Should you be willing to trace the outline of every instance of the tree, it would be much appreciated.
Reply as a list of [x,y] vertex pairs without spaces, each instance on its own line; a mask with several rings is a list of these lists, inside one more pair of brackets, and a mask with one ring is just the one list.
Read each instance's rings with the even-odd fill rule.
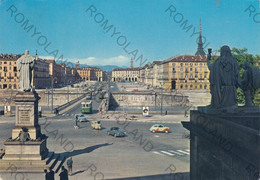
[[[232,48],[231,52],[232,52],[233,57],[237,60],[240,68],[240,75],[241,77],[244,71],[244,70],[242,67],[242,66],[246,61],[250,63],[252,65],[259,67],[260,63],[260,55],[256,55],[248,54],[246,48],[240,49],[236,48]],[[256,90],[253,90],[252,88],[251,92],[254,104],[258,106],[260,106],[260,89]],[[238,104],[245,104],[245,99],[244,94],[241,88],[238,88],[237,93]]]

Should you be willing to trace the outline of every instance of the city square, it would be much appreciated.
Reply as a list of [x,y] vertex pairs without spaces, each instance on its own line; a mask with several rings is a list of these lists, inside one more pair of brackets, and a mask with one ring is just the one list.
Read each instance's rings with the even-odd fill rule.
[[260,118],[260,77],[259,32],[259,1],[226,2],[219,0],[209,2],[205,0],[191,1],[143,1],[96,1],[92,0],[84,1],[20,1],[10,0],[0,2],[1,15],[0,48],[0,180],[55,180],[108,179],[133,180],[137,179],[148,180],[258,180],[260,176]]

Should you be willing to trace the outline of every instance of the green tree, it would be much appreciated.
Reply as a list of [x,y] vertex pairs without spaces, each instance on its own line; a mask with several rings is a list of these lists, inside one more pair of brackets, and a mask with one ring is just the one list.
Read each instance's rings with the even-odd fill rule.
[[[231,52],[232,52],[233,57],[237,60],[240,68],[240,76],[242,77],[244,70],[242,67],[243,63],[247,61],[248,62],[252,65],[257,66],[259,67],[260,57],[260,55],[255,55],[255,56],[251,54],[247,53],[247,49],[246,48],[240,49],[236,48],[232,48]],[[253,102],[256,104],[254,105],[260,106],[260,89],[256,90],[253,90],[252,88],[251,92],[253,100]],[[245,103],[245,99],[244,94],[242,90],[243,89],[238,88],[237,92],[238,104],[243,104]]]

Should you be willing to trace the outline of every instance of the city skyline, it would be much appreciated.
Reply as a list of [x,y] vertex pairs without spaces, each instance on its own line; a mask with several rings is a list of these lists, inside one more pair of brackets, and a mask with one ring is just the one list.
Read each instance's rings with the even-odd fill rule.
[[[189,0],[184,2],[178,1],[163,1],[159,4],[154,1],[137,1],[103,1],[99,2],[91,1],[86,2],[80,1],[76,2],[70,1],[65,2],[59,1],[22,1],[16,2],[11,0],[9,1],[2,1],[0,5],[1,10],[1,18],[0,23],[3,28],[0,29],[0,53],[15,54],[19,54],[23,53],[25,49],[29,49],[30,53],[34,56],[36,49],[40,57],[48,59],[54,59],[55,54],[58,61],[60,56],[64,60],[75,62],[79,61],[83,64],[94,65],[107,65],[130,66],[130,59],[134,57],[134,66],[136,67],[153,61],[164,60],[177,55],[195,55],[197,48],[197,42],[199,27],[199,23],[201,18],[203,40],[206,53],[209,47],[215,50],[226,44],[231,47],[242,48],[248,48],[248,53],[255,54],[260,54],[257,44],[259,37],[259,28],[258,21],[249,16],[250,10],[259,6],[259,1],[231,1],[227,2],[221,1],[216,1],[208,2],[204,0],[193,2]],[[34,25],[31,29],[29,25]],[[110,25],[114,25],[110,30]]]

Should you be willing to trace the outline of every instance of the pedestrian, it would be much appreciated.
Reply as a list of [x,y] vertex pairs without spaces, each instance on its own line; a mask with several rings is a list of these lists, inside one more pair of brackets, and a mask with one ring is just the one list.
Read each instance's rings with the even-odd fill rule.
[[63,165],[62,168],[60,175],[59,173],[60,179],[61,180],[68,180],[68,174],[67,170]]
[[185,108],[185,112],[184,117],[188,117],[187,114],[187,110]]
[[54,177],[55,174],[53,170],[51,168],[49,173],[50,175],[50,180],[55,180],[55,175]]
[[70,157],[67,162],[68,170],[69,175],[71,176],[72,174],[72,168],[73,162],[72,157]]
[[45,176],[45,180],[50,180],[50,175],[47,171],[47,169],[44,169]]

